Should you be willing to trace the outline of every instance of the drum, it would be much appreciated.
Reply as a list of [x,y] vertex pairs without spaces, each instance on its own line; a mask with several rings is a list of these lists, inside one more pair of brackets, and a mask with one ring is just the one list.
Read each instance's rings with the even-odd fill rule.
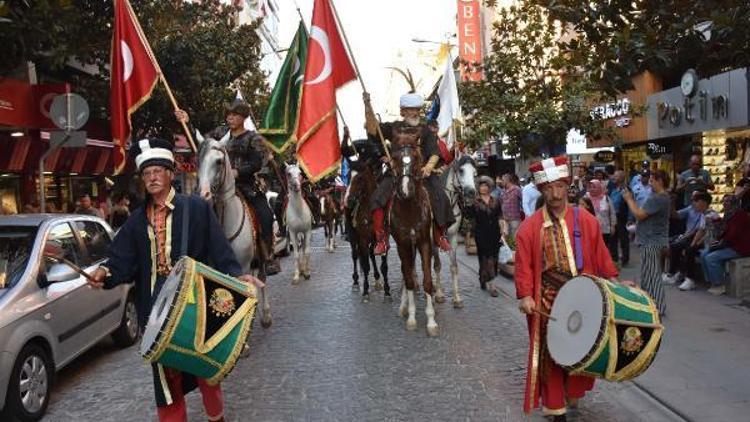
[[613,283],[604,279],[588,275],[583,275],[571,279],[563,285],[554,301],[549,322],[547,326],[547,345],[551,358],[570,373],[593,376],[612,381],[622,381],[634,378],[646,370],[654,358],[660,343],[663,329],[656,306],[648,294],[639,289]]
[[141,343],[141,353],[147,361],[186,372],[207,380],[209,384],[217,384],[232,370],[250,333],[257,303],[255,287],[223,274],[188,257],[183,257],[174,266],[155,301]]

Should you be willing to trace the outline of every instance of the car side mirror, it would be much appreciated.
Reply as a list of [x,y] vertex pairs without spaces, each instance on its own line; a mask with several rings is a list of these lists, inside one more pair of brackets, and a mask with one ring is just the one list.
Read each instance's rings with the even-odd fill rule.
[[46,284],[48,285],[54,283],[72,281],[79,277],[79,274],[72,268],[68,265],[63,263],[56,263],[51,265],[46,273]]

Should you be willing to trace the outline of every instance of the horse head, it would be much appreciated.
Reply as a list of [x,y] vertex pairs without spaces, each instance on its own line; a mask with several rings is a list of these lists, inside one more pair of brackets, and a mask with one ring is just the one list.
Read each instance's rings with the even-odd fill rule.
[[469,155],[463,155],[452,164],[452,179],[450,182],[452,189],[462,195],[465,201],[472,201],[476,194],[476,182],[475,180],[477,172],[474,161]]
[[422,166],[422,159],[419,147],[419,132],[411,130],[401,130],[394,133],[394,145],[398,146],[393,155],[393,168],[398,186],[396,196],[402,199],[408,199],[414,197],[416,190],[416,182],[419,177],[419,171]]
[[206,200],[216,200],[227,193],[233,194],[235,190],[233,173],[227,152],[222,142],[209,137],[200,141],[198,153],[198,175],[199,191],[202,198]]
[[287,181],[287,185],[289,192],[297,193],[301,192],[302,186],[302,173],[300,167],[296,164],[287,164],[285,167],[285,174]]

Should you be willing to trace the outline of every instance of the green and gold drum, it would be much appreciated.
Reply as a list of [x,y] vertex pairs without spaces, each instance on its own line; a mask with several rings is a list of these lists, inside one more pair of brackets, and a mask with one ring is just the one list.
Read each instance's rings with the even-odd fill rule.
[[209,384],[217,384],[232,370],[250,333],[257,303],[255,287],[219,272],[188,257],[183,257],[176,263],[164,284],[153,306],[141,343],[141,353],[147,361],[183,371],[207,380]]
[[547,329],[547,346],[552,359],[572,374],[588,375],[612,381],[622,381],[634,378],[646,370],[654,359],[661,340],[663,328],[660,321],[658,311],[651,297],[640,289],[618,284],[591,275],[581,275],[570,280],[563,285],[554,301]]

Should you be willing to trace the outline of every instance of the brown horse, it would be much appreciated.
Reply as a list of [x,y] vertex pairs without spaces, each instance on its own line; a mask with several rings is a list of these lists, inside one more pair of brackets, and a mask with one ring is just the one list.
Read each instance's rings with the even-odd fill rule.
[[326,250],[329,252],[334,252],[335,246],[335,229],[336,221],[339,217],[339,207],[337,202],[331,192],[331,188],[327,188],[319,192],[318,196],[320,203],[320,213],[324,228],[324,232],[326,240]]
[[[374,252],[375,238],[369,204],[369,200],[376,188],[376,177],[374,173],[373,165],[364,165],[356,166],[352,165],[353,173],[357,173],[353,177],[346,197],[353,197],[355,201],[346,201],[355,204],[352,208],[346,208],[345,215],[345,222],[352,251],[353,271],[352,276],[353,282],[352,287],[354,291],[359,291],[359,276],[357,267],[358,261],[364,277],[363,283],[362,298],[363,303],[369,302],[369,280],[370,262],[374,272],[375,290],[384,289],[384,300],[391,300],[390,288],[387,275],[388,270],[387,253],[381,257],[380,273],[377,268]],[[381,272],[383,277],[383,283],[381,286],[380,280]]]
[[416,329],[417,323],[415,317],[416,309],[414,292],[416,283],[416,253],[419,252],[423,275],[423,284],[426,300],[427,332],[429,336],[438,336],[438,326],[435,320],[435,312],[433,306],[433,288],[431,271],[432,241],[431,237],[432,219],[428,194],[420,174],[422,159],[418,143],[419,133],[414,131],[402,131],[395,134],[394,145],[398,146],[392,157],[392,167],[394,174],[395,193],[390,213],[391,234],[396,242],[404,281],[399,312],[402,317],[407,317],[406,327],[408,331]]

